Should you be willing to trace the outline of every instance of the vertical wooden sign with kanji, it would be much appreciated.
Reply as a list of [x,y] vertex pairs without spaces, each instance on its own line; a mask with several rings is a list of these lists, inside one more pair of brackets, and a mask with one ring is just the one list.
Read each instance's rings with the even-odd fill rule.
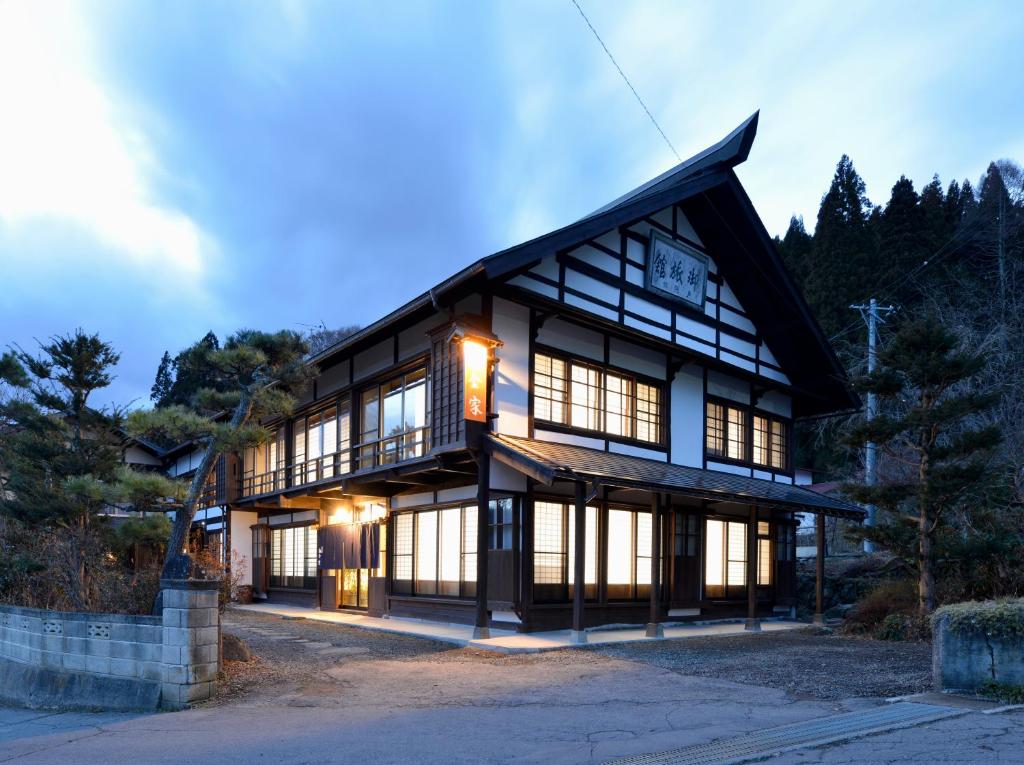
[[487,381],[488,349],[483,343],[467,339],[462,342],[464,381],[464,419],[467,421],[485,423],[487,415]]

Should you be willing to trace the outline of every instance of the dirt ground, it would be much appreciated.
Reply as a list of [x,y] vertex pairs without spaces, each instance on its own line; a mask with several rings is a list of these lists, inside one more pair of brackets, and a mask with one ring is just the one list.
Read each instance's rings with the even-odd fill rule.
[[[486,674],[486,668],[532,668],[520,676],[531,676],[537,671],[578,676],[580,672],[606,670],[621,662],[638,663],[681,675],[716,679],[782,690],[791,698],[824,701],[863,697],[886,697],[918,692],[930,688],[930,645],[922,643],[895,643],[837,635],[817,629],[721,637],[698,638],[564,650],[542,654],[506,655],[454,647],[446,644],[307,620],[288,620],[274,616],[238,611],[225,615],[224,630],[245,639],[258,659],[248,663],[227,662],[219,694],[213,704],[223,704],[269,690],[279,697],[283,688],[306,689],[318,682],[334,683],[367,662],[403,662],[402,671],[411,677],[436,672]],[[503,684],[515,683],[516,673],[502,672]]]

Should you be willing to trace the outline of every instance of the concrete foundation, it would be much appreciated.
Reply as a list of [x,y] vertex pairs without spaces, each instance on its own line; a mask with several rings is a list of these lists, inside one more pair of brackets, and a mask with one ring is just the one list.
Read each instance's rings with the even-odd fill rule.
[[1024,637],[993,638],[979,632],[955,632],[949,629],[947,618],[940,617],[934,626],[933,641],[933,677],[937,689],[947,691],[973,691],[986,682],[993,681],[1002,684],[1024,686]]

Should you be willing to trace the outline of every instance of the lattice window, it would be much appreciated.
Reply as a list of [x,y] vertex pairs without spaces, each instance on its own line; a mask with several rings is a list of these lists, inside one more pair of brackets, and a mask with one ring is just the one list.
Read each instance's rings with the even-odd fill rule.
[[636,426],[635,437],[639,440],[654,443],[660,443],[662,427],[661,402],[661,391],[657,386],[637,382],[636,389]]
[[565,505],[547,502],[536,502],[534,508],[534,583],[539,585],[563,584],[566,580],[565,576],[567,557],[564,527]]
[[725,430],[724,407],[720,404],[708,401],[706,411],[706,451],[709,456],[725,456]]
[[729,459],[738,460],[747,460],[747,414],[745,410],[733,407],[726,407],[726,455]]
[[563,360],[539,353],[534,356],[534,401],[536,418],[554,423],[567,424],[567,393],[566,364]]
[[601,405],[601,376],[599,370],[589,366],[573,362],[571,366],[571,388],[570,392],[571,412],[571,426],[591,430],[602,430]]

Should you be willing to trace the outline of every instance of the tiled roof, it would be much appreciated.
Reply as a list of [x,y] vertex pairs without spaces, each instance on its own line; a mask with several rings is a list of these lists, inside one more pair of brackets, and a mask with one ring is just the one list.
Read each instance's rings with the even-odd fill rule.
[[642,489],[704,498],[770,506],[788,510],[817,512],[860,520],[865,514],[858,506],[840,499],[815,492],[799,486],[722,472],[679,465],[640,457],[611,453],[581,446],[493,434],[487,437],[492,455],[515,468],[524,469],[543,482],[549,483],[555,479],[595,481],[610,486]]

